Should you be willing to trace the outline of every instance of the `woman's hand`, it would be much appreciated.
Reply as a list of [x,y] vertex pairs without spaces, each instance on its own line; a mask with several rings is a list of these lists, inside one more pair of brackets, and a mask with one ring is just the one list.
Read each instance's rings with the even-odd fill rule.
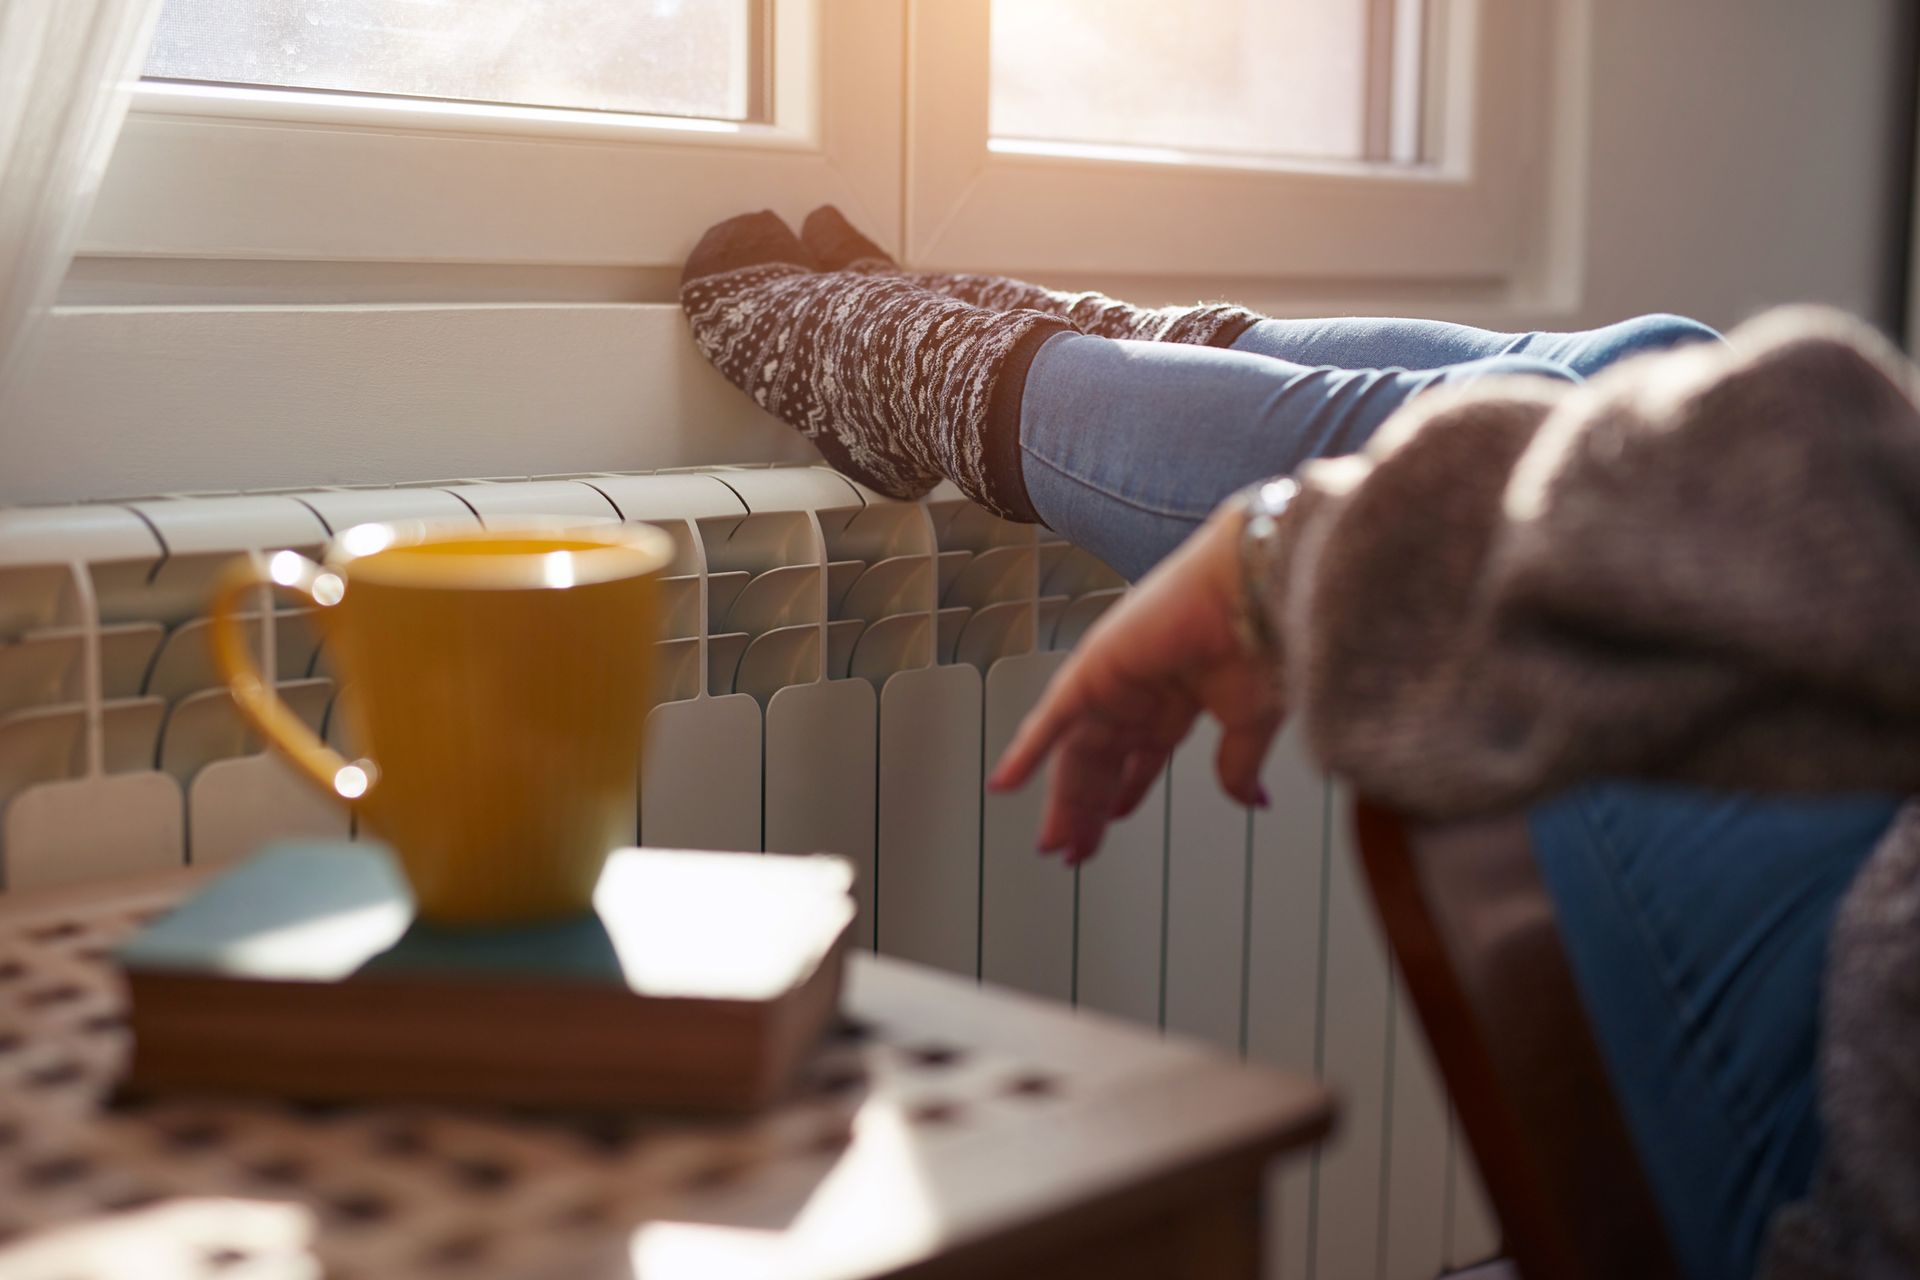
[[1022,786],[1050,754],[1058,753],[1038,842],[1041,853],[1064,852],[1070,866],[1093,856],[1108,824],[1137,807],[1203,709],[1220,721],[1224,730],[1216,765],[1226,792],[1245,804],[1267,805],[1258,774],[1284,713],[1267,659],[1249,652],[1236,623],[1240,571],[1238,547],[1243,518],[1237,504],[1214,515],[1092,627],[1019,730],[988,781],[1000,791]]

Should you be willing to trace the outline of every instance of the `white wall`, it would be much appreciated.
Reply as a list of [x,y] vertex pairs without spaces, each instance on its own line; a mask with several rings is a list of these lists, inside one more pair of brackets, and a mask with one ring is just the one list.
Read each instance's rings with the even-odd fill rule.
[[1901,188],[1913,156],[1906,126],[1913,110],[1912,0],[1591,0],[1591,160],[1587,175],[1585,289],[1579,313],[1596,321],[1649,310],[1679,311],[1723,327],[1771,303],[1827,301],[1888,326],[1895,320],[1906,284],[1898,269],[1906,236]]
[[50,318],[31,357],[33,375],[0,415],[0,505],[180,492],[654,469],[735,462],[812,460],[812,447],[718,377],[696,352],[676,306],[555,304],[449,306],[65,307]]

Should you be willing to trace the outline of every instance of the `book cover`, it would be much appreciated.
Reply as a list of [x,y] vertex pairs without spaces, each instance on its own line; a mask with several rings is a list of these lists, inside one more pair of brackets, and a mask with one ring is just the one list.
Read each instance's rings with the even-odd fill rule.
[[135,1088],[203,1087],[333,1097],[443,1097],[519,1103],[749,1106],[768,1098],[830,1017],[839,991],[844,939],[853,914],[851,866],[840,858],[629,849],[610,857],[590,915],[513,927],[439,928],[415,920],[407,886],[389,852],[377,844],[296,843],[274,846],[221,877],[127,942],[117,955],[128,977],[135,1046],[128,1082]]

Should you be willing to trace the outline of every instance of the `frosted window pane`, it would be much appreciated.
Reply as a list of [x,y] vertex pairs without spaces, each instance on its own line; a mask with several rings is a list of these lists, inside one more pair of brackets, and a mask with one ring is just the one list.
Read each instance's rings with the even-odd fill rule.
[[757,0],[167,0],[145,72],[149,77],[566,108],[745,120],[753,113]]
[[991,130],[996,137],[1284,157],[1359,158],[1366,154],[1368,0],[993,0]]

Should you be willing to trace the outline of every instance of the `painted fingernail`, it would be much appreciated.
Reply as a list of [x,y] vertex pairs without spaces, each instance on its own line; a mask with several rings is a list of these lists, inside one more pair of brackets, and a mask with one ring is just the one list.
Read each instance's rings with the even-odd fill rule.
[[1262,785],[1256,788],[1254,803],[1256,807],[1265,810],[1271,808],[1272,802],[1270,795]]

